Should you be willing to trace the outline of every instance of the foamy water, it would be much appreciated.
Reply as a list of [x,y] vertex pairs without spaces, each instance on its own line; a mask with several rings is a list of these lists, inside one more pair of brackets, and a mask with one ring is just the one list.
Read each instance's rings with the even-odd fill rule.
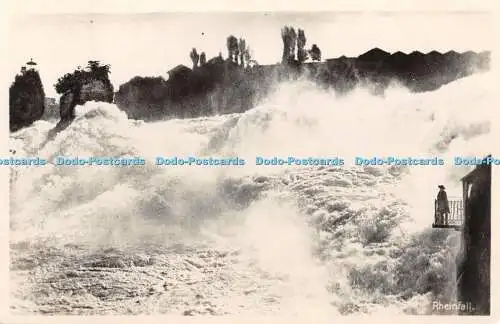
[[[207,118],[148,123],[130,120],[115,105],[92,102],[78,108],[76,121],[52,141],[40,148],[53,124],[43,121],[11,135],[11,144],[19,156],[40,156],[50,160],[58,155],[77,156],[142,156],[151,161],[158,155],[236,156],[246,159],[248,165],[237,167],[159,167],[152,164],[141,167],[68,167],[18,168],[12,173],[11,196],[11,241],[18,246],[31,246],[29,250],[15,249],[15,311],[23,312],[99,314],[162,313],[236,314],[243,313],[301,314],[399,313],[429,314],[432,300],[452,301],[454,297],[454,257],[459,241],[458,232],[432,229],[434,200],[438,184],[445,184],[449,195],[461,197],[460,180],[471,168],[444,166],[393,168],[351,166],[353,156],[439,156],[449,162],[454,155],[484,156],[495,150],[498,133],[490,123],[494,109],[492,76],[488,73],[462,79],[431,93],[411,94],[402,89],[392,88],[384,98],[372,96],[362,88],[341,99],[306,82],[284,84],[261,105],[245,113]],[[347,161],[344,167],[265,167],[253,165],[255,156],[295,156],[342,157]],[[100,275],[82,270],[91,262],[96,269],[96,252],[103,258],[119,258],[124,265]],[[121,282],[121,288],[104,295],[87,284],[89,280],[94,283]],[[140,266],[122,261],[145,254],[149,261]],[[138,276],[139,268],[148,273],[148,280]],[[135,296],[123,293],[126,289],[139,291]]]

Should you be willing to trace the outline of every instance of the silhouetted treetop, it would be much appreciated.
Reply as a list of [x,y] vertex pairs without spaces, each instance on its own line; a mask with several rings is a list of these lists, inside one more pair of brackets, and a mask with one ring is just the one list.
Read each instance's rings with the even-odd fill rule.
[[35,121],[41,118],[45,109],[45,95],[43,85],[39,73],[33,69],[22,69],[21,74],[15,76],[15,78],[9,89],[10,130],[15,131],[23,127],[29,126]]
[[321,61],[321,51],[317,45],[315,44],[314,43],[309,51],[310,56],[313,61]]
[[205,52],[202,52],[200,55],[200,66],[204,65],[205,63],[206,65],[206,56]]
[[301,63],[305,62],[308,58],[308,54],[306,50],[304,49],[306,44],[306,37],[303,29],[298,29],[297,48],[297,60]]
[[83,70],[79,67],[72,73],[66,73],[63,77],[59,78],[57,82],[54,86],[58,94],[62,94],[70,90],[74,92],[79,90],[82,84],[95,80],[101,81],[106,84],[110,83],[109,79],[110,69],[110,65],[101,65],[100,61],[88,61],[88,64],[85,70]]
[[297,43],[297,33],[296,33],[294,28],[289,26],[282,27],[281,34],[283,42],[283,48],[282,63],[289,63],[294,60],[295,60],[295,51]]
[[247,66],[254,65],[255,65],[258,63],[254,60],[252,60],[251,49],[248,45],[247,46],[243,55],[244,56],[244,60]]
[[238,51],[239,53],[238,46],[238,40],[235,36],[231,35],[227,37],[226,45],[228,50],[228,58],[232,61],[236,63],[238,63]]
[[193,63],[193,69],[197,67],[200,57],[197,52],[196,48],[193,48],[191,52],[190,53],[190,57]]
[[243,68],[245,65],[245,53],[247,49],[246,45],[246,41],[242,38],[240,38],[239,41],[238,46],[239,46],[240,64]]

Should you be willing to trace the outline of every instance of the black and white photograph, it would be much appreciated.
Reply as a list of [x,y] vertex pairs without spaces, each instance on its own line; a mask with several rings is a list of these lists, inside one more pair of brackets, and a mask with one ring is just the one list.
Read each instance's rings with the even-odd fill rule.
[[177,12],[97,13],[84,13],[28,13],[9,17],[7,56],[9,79],[9,145],[0,162],[9,172],[9,313],[17,316],[63,316],[144,315],[215,316],[252,315],[324,317],[362,315],[491,315],[491,197],[492,169],[500,165],[499,132],[494,125],[496,88],[491,65],[495,39],[494,20],[490,12],[333,11]]

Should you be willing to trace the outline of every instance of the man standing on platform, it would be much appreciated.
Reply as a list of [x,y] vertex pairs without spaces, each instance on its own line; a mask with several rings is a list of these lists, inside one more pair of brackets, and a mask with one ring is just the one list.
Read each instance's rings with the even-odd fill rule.
[[444,225],[448,225],[448,216],[450,212],[449,204],[446,191],[445,192],[445,187],[442,185],[438,185],[439,191],[437,197],[437,213],[440,224]]

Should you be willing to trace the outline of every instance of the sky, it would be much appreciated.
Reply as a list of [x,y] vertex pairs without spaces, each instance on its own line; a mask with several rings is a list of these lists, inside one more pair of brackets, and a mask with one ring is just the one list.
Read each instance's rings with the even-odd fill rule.
[[431,13],[417,13],[391,12],[381,13],[355,12],[261,13],[169,13],[115,14],[26,14],[10,17],[8,33],[8,53],[9,71],[12,80],[22,65],[31,59],[37,62],[47,97],[58,97],[53,86],[59,77],[81,66],[85,66],[88,60],[98,60],[111,66],[111,80],[115,89],[135,76],[167,76],[167,71],[179,64],[192,65],[189,54],[193,47],[206,52],[208,59],[221,53],[227,57],[226,40],[228,35],[245,38],[252,51],[253,57],[261,64],[272,64],[280,61],[283,48],[280,31],[285,24],[304,29],[307,39],[307,49],[314,43],[321,47],[323,59],[341,56],[357,56],[374,47],[378,47],[390,52],[400,51],[409,52],[416,50],[424,52],[455,50],[461,52],[469,50],[480,51],[493,49],[494,31],[493,21],[488,14],[479,12]]

